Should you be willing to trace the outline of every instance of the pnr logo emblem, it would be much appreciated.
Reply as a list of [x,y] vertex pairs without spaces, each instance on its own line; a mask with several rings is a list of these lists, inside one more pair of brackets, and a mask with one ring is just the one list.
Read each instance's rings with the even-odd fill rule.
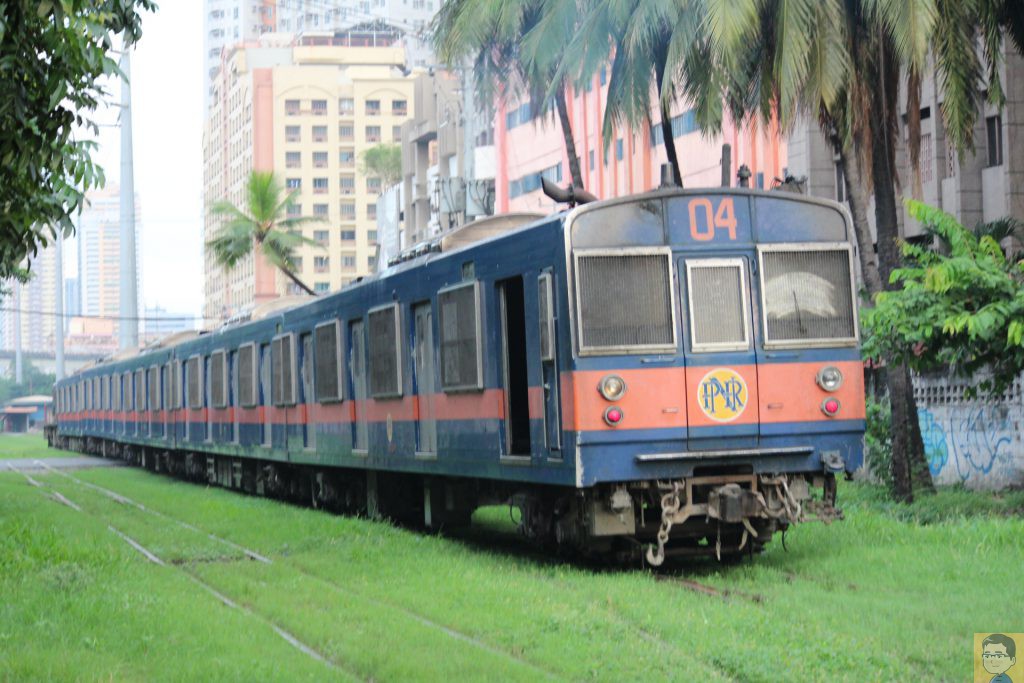
[[742,377],[732,369],[718,368],[707,373],[700,382],[698,388],[698,402],[701,409],[708,418],[720,422],[729,422],[739,417],[743,412],[748,400],[748,393],[746,384]]

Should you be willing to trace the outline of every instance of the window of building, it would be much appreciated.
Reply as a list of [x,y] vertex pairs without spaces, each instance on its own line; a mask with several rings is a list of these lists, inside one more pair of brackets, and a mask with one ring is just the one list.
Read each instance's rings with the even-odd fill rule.
[[300,204],[289,203],[286,207],[286,211],[287,217],[291,218],[300,217],[302,213]]
[[354,220],[356,216],[355,203],[342,203],[340,206],[340,211],[342,220]]
[[313,166],[316,168],[323,168],[327,167],[328,163],[328,152],[324,151],[316,151],[312,153],[313,161]]
[[354,230],[341,230],[341,241],[354,241],[356,238],[356,234]]
[[367,234],[368,243],[373,244],[378,241],[378,232],[375,230],[370,230]]
[[312,114],[320,116],[325,116],[327,113],[327,100],[312,100]]
[[328,282],[314,282],[314,291],[319,294],[326,293],[330,291],[330,286]]
[[285,112],[287,116],[296,115],[300,113],[300,101],[297,99],[289,99],[285,101]]
[[377,213],[376,208],[376,203],[368,203],[366,209],[367,219],[374,220],[376,219],[376,215]]
[[312,138],[313,142],[327,142],[327,126],[323,125],[312,126]]
[[350,115],[354,113],[354,99],[352,98],[344,97],[339,99],[339,114],[344,115]]
[[373,125],[375,126],[366,126],[366,142],[379,142],[381,138],[381,126]]
[[301,126],[287,126],[285,135],[286,139],[286,142],[301,142]]
[[380,100],[366,100],[365,105],[365,112],[367,115],[374,116],[380,115],[381,111],[380,104]]
[[313,204],[313,216],[320,218],[326,218],[328,215],[328,204]]
[[355,180],[354,176],[340,176],[340,188],[341,194],[346,195],[353,194],[355,187]]
[[403,99],[399,100],[392,100],[392,114],[398,116],[404,116],[408,114],[408,109],[407,100]]
[[367,265],[371,270],[376,268],[376,257],[372,255],[367,257]]
[[301,178],[290,177],[286,179],[286,189],[294,189],[296,190],[301,189]]
[[616,161],[622,161],[624,157],[624,143],[622,138],[618,138],[616,141]]
[[292,264],[293,270],[297,272],[302,270],[303,266],[303,260],[301,256],[293,256],[291,260]]
[[1002,146],[1002,128],[1001,115],[986,117],[986,123],[988,162],[989,167],[1002,165],[1003,161]]
[[341,263],[343,268],[355,268],[356,264],[356,256],[353,254],[343,254]]
[[401,126],[396,125],[392,127],[392,142],[397,143],[401,143]]
[[343,149],[339,151],[339,163],[341,167],[350,167],[354,166],[355,160],[355,154],[353,149]]
[[[314,256],[314,273],[325,273],[329,271],[329,256]],[[326,231],[323,233],[326,234]]]
[[338,130],[339,140],[346,141],[352,141],[354,138],[354,127],[350,122],[345,124],[340,124]]
[[301,166],[301,153],[298,151],[287,151],[285,160],[286,164],[286,168],[297,168]]
[[380,193],[381,189],[381,177],[367,177],[366,180],[366,188],[368,192],[373,193]]
[[318,178],[313,178],[313,190],[314,194],[327,194],[329,186],[328,183],[328,179],[324,177]]
[[531,121],[533,117],[531,103],[527,102],[506,114],[506,128],[510,130],[518,126]]

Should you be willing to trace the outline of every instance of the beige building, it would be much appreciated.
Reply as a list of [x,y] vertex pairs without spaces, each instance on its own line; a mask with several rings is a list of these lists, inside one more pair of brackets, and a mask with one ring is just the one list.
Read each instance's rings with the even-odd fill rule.
[[[376,200],[383,188],[381,179],[360,171],[362,154],[373,145],[400,141],[401,126],[412,112],[413,78],[405,73],[405,53],[399,42],[400,33],[375,26],[331,34],[306,34],[297,39],[285,34],[265,34],[258,43],[233,48],[214,80],[214,99],[204,133],[204,170],[207,206],[222,198],[242,207],[247,179],[252,170],[271,170],[294,195],[288,214],[318,219],[303,227],[303,235],[319,244],[296,249],[298,277],[318,292],[329,292],[374,270],[376,254]],[[228,272],[216,264],[209,250],[205,252],[204,317],[229,319],[268,299],[296,292],[298,288],[261,258],[246,258]],[[223,221],[207,210],[204,229],[204,243],[215,237]]]
[[51,245],[28,258],[27,263],[32,278],[24,285],[9,281],[2,284],[10,293],[3,298],[3,309],[0,313],[0,335],[3,350],[16,350],[16,329],[18,319],[20,319],[21,350],[52,353],[55,347],[56,319],[54,315],[56,300],[56,247]]

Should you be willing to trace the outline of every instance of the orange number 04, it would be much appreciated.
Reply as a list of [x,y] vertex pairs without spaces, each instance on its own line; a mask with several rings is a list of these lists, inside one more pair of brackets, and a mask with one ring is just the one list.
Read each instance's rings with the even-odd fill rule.
[[[732,198],[726,197],[720,201],[717,212],[714,211],[711,201],[707,198],[696,198],[691,200],[688,205],[691,235],[693,239],[700,241],[712,241],[715,237],[715,230],[724,229],[728,230],[729,240],[736,241],[736,232],[737,222],[735,216]],[[703,221],[698,221],[698,208],[703,209]]]

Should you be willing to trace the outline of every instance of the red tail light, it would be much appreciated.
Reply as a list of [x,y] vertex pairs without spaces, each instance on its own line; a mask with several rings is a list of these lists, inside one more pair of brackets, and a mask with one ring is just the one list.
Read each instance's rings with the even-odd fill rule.
[[612,406],[606,409],[604,413],[604,419],[607,424],[611,426],[617,426],[622,420],[624,416],[622,411],[620,408]]
[[821,405],[822,410],[828,417],[834,417],[839,411],[841,406],[838,400],[834,398],[828,398],[823,401]]

